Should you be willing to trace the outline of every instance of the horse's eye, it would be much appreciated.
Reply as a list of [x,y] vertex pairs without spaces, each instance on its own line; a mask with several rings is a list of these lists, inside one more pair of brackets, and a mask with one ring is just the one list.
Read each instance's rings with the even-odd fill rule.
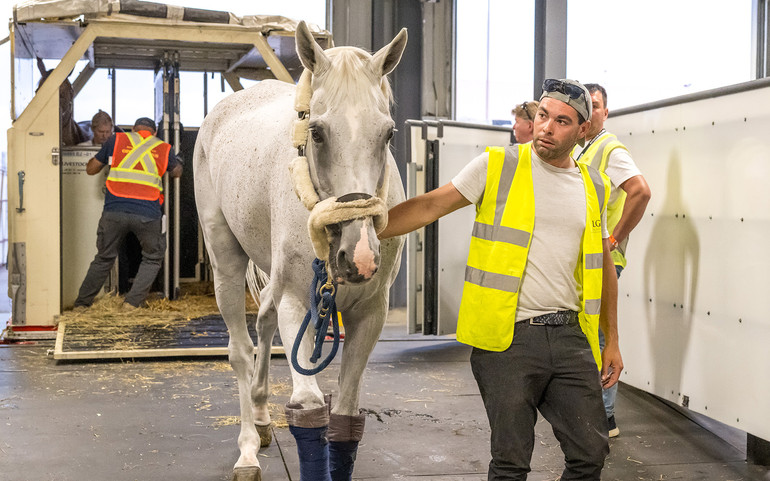
[[318,144],[323,142],[323,137],[320,132],[314,129],[312,130],[311,131],[311,135],[313,142]]

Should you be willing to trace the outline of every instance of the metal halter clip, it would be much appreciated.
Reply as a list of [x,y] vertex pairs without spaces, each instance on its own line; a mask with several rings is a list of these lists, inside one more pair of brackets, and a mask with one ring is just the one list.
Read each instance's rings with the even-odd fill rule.
[[332,297],[333,296],[334,296],[336,290],[334,284],[329,281],[326,282],[328,283],[326,283],[319,288],[319,294],[323,294],[325,292],[323,291],[328,291]]

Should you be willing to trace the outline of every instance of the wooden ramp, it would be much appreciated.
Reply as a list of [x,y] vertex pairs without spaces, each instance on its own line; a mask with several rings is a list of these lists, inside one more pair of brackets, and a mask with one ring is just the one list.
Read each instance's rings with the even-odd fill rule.
[[[90,320],[86,322],[60,322],[54,350],[54,360],[73,360],[204,356],[226,356],[229,336],[224,322],[220,315],[207,315],[190,319],[165,319],[154,322],[131,322],[131,318],[117,320],[112,316],[107,316],[102,320]],[[256,314],[247,314],[247,320],[252,339],[256,344],[256,334],[254,330]],[[284,349],[274,341],[271,354],[284,354]]]

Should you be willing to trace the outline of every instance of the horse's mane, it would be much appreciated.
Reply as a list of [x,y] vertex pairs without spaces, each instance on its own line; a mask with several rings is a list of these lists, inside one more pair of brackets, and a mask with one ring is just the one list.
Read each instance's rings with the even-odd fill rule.
[[353,47],[337,47],[325,51],[331,61],[330,67],[321,74],[324,86],[324,91],[327,97],[326,101],[333,105],[338,104],[352,97],[356,101],[365,102],[371,100],[371,84],[379,82],[382,95],[377,96],[377,107],[387,113],[393,101],[392,91],[387,75],[377,79],[377,74],[368,67],[368,61],[373,57],[363,50]]

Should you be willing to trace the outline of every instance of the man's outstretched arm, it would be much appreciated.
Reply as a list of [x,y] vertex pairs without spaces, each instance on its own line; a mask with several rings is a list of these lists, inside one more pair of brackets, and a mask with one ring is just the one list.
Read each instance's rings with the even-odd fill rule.
[[379,235],[380,239],[387,238],[408,233],[433,222],[445,215],[471,203],[459,192],[453,184],[449,182],[443,186],[424,194],[407,200],[390,209],[388,215],[388,225]]

